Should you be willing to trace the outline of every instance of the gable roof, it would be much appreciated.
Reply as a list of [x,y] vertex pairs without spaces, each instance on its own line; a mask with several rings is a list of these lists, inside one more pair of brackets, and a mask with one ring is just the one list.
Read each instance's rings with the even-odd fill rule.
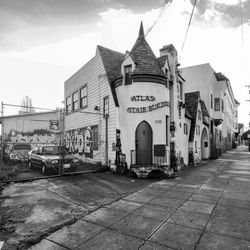
[[147,74],[165,76],[157,59],[149,45],[146,40],[144,35],[143,24],[141,23],[139,34],[139,35],[130,53],[130,54],[136,65],[135,69],[132,74],[142,74],[149,75]]
[[185,93],[185,102],[187,109],[190,113],[193,119],[191,121],[191,125],[189,139],[190,142],[193,142],[194,138],[195,130],[196,121],[197,113],[198,103],[200,98],[200,94],[199,91],[197,91],[195,92]]
[[216,73],[215,72],[215,76],[217,80],[218,81],[229,80],[227,77],[220,72]]
[[209,117],[209,113],[206,106],[204,101],[202,99],[201,101],[201,105],[202,115],[205,116]]
[[121,53],[98,45],[97,47],[99,50],[100,54],[106,73],[109,83],[114,101],[116,106],[118,107],[119,105],[115,90],[112,84],[111,84],[113,80],[121,75],[121,65],[124,59],[124,57],[125,55]]
[[240,105],[240,103],[235,99],[234,98],[236,105]]

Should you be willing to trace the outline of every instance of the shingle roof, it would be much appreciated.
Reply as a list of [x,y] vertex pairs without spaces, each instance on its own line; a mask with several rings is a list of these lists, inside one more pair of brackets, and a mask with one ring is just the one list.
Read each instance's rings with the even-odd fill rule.
[[164,74],[158,61],[152,50],[146,40],[144,35],[143,26],[141,22],[140,32],[139,30],[139,35],[130,53],[131,56],[135,61],[136,66],[134,72],[133,70],[133,74],[148,74],[164,76]]
[[216,73],[215,72],[215,76],[217,80],[218,81],[229,80],[227,77],[220,72]]
[[167,59],[169,57],[166,55],[162,56],[161,56],[157,58],[157,59],[159,63],[160,67],[164,67]]
[[110,83],[117,77],[121,74],[121,65],[123,61],[125,56],[124,54],[98,45],[97,47],[98,47],[100,52],[107,76]]
[[193,119],[193,115],[192,117],[191,113],[187,107],[186,105],[185,108],[185,116],[190,119]]
[[115,90],[111,83],[116,78],[120,76],[121,72],[121,65],[124,59],[124,57],[125,55],[121,53],[98,45],[99,46],[97,46],[100,52],[100,56],[101,56],[106,73],[110,86],[114,101],[116,106],[120,106],[119,105]]
[[194,92],[186,93],[185,94],[185,102],[186,106],[193,118],[191,121],[191,125],[190,132],[189,141],[192,142],[193,142],[194,138],[195,128],[196,123],[197,111],[198,103],[200,94],[199,91]]
[[239,105],[240,103],[235,99],[234,99],[236,104]]
[[208,120],[204,117],[210,118],[209,117],[209,113],[206,106],[204,101],[202,100],[199,102],[201,103],[201,107],[203,119],[203,123],[208,126],[209,126]]
[[202,99],[201,102],[201,108],[203,116],[205,116],[209,117],[209,113],[206,106],[204,101]]

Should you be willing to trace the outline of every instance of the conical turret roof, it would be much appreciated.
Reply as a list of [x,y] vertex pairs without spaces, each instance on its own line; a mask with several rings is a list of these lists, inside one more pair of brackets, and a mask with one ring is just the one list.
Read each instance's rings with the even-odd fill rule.
[[164,74],[155,55],[147,42],[145,38],[143,26],[142,21],[141,24],[138,37],[130,53],[130,54],[136,65],[135,69],[132,74],[147,74],[164,76]]

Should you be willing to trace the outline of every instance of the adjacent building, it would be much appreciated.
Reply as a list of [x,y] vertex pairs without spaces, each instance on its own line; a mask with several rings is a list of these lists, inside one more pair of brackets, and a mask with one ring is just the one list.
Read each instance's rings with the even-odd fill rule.
[[209,123],[210,130],[209,134],[210,142],[210,158],[217,158],[223,152],[232,148],[235,142],[235,133],[237,132],[238,116],[238,108],[239,104],[234,97],[234,96],[229,79],[221,73],[216,73],[214,69],[207,62],[206,64],[197,65],[189,67],[182,68],[182,74],[184,78],[188,84],[186,84],[186,92],[199,90],[201,97],[204,101],[205,104],[208,109],[208,113],[210,118],[210,125]]
[[24,113],[17,115],[5,116],[0,118],[0,122],[2,127],[3,137],[3,144],[11,148],[13,144],[22,143],[30,144],[32,148],[42,144],[53,143],[59,143],[62,132],[62,114],[60,110],[54,110],[56,111],[42,112]]

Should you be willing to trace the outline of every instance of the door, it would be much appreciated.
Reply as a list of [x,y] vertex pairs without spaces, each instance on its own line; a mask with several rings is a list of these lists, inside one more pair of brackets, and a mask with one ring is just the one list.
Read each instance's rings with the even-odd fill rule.
[[136,164],[141,165],[151,165],[152,163],[152,130],[150,125],[145,121],[142,121],[138,126],[136,130]]
[[206,129],[204,127],[202,131],[201,142],[201,158],[204,159],[208,159],[209,157],[208,139],[208,134]]

